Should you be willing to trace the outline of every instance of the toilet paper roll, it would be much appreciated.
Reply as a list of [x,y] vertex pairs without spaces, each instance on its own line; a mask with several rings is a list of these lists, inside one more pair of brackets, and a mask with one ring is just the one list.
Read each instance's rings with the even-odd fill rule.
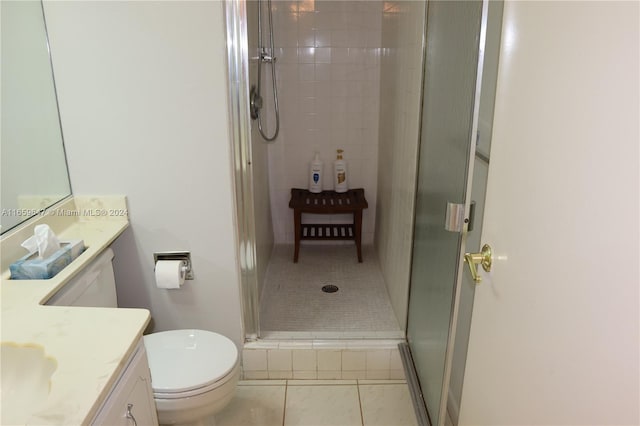
[[155,269],[155,273],[156,287],[164,289],[177,289],[181,287],[185,279],[185,273],[183,261],[177,260],[164,260],[156,262]]

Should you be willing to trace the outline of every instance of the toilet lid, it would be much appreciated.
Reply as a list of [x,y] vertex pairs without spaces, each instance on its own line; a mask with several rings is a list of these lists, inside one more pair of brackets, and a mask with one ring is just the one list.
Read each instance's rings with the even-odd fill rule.
[[231,340],[217,333],[201,330],[188,329],[159,332],[144,336],[144,342],[147,353],[152,380],[153,391],[166,393],[183,392],[206,386],[219,380],[229,373],[235,366],[238,356],[237,348]]

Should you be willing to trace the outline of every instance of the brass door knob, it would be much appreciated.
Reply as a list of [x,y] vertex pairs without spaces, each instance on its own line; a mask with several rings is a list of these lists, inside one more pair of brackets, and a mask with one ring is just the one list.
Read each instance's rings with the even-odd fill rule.
[[491,247],[486,243],[482,248],[481,253],[465,253],[464,260],[468,265],[473,279],[476,283],[480,283],[482,279],[478,273],[477,266],[478,264],[482,265],[483,269],[487,272],[491,272],[492,260],[492,251]]

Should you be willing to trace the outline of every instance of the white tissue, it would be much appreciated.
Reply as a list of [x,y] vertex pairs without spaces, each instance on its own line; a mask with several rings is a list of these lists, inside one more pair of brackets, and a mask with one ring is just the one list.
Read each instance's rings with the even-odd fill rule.
[[165,260],[156,262],[155,267],[155,276],[157,288],[166,289],[179,289],[184,284],[186,272],[183,261],[179,260]]
[[41,259],[47,258],[60,249],[60,242],[49,226],[45,224],[35,225],[34,231],[34,235],[24,241],[21,245],[31,253],[38,252],[40,260]]

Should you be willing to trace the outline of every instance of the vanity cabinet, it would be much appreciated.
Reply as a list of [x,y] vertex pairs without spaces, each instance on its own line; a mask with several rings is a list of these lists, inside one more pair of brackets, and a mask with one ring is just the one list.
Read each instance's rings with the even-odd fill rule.
[[151,385],[151,379],[145,349],[141,339],[134,354],[130,358],[126,367],[111,390],[110,394],[102,405],[91,424],[96,425],[121,426],[138,426],[159,425]]
[[[91,424],[101,426],[141,426],[158,425],[158,421],[151,383],[151,379],[147,356],[141,335],[130,358],[124,363],[125,367],[109,392],[107,397],[100,407]],[[100,307],[110,307],[115,309],[117,305],[115,282],[112,265],[113,251],[109,247],[101,253],[88,265],[51,297],[45,304],[56,306]]]

